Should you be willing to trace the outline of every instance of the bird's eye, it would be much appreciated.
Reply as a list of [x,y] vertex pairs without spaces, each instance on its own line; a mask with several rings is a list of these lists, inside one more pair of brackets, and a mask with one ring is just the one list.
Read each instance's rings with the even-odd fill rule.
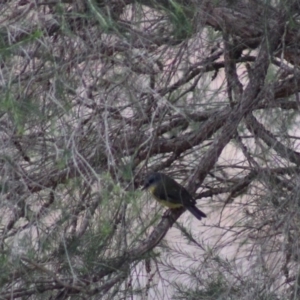
[[149,184],[152,184],[154,182],[154,178],[150,178],[149,180]]

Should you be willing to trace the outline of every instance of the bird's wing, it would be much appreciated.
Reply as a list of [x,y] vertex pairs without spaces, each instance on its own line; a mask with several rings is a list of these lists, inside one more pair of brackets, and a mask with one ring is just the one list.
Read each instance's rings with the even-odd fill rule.
[[168,201],[172,203],[176,203],[181,204],[184,206],[194,206],[196,202],[184,187],[178,185],[174,185],[171,189],[169,186],[167,190],[163,185],[161,185],[154,190],[154,196],[162,200]]
[[183,203],[184,206],[194,206],[196,203],[195,199],[191,196],[189,192],[188,192],[183,186],[181,190],[180,193],[181,191],[181,196]]
[[169,201],[175,203],[181,203],[185,206],[192,206],[195,204],[195,200],[192,197],[187,191],[186,189],[182,187],[183,188],[175,188],[170,190],[169,189],[167,194],[168,200]]
[[158,187],[158,188],[154,190],[154,195],[158,198],[162,200],[164,200],[173,203],[180,203],[178,200],[178,195],[180,194],[179,190],[175,187],[176,188],[170,188],[167,190],[162,186],[163,187]]

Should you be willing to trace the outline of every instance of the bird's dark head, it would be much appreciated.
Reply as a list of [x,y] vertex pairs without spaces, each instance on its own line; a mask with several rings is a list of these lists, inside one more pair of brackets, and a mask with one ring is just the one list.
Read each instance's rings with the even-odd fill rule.
[[161,173],[153,172],[155,173],[151,173],[146,176],[142,190],[148,189],[154,187],[161,181],[162,177]]

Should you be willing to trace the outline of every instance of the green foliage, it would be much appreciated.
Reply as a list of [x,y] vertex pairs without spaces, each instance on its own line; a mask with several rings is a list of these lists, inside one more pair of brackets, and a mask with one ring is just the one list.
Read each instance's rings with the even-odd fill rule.
[[0,273],[0,284],[1,286],[7,283],[9,279],[7,276],[8,273],[9,275],[12,266],[11,265],[9,261],[9,257],[8,257],[7,253],[1,252],[0,255],[0,267],[2,271]]
[[42,37],[43,36],[43,32],[38,29],[33,31],[29,34],[23,34],[16,43],[12,43],[11,45],[8,45],[8,42],[6,34],[4,31],[0,32],[0,51],[1,59],[6,58],[4,57],[10,56],[14,54],[14,51],[19,50],[20,47],[23,47],[36,41]]
[[178,1],[172,0],[165,1],[140,1],[145,3],[145,4],[155,8],[162,12],[167,16],[169,21],[172,28],[170,33],[171,39],[167,39],[173,42],[172,43],[176,44],[188,39],[192,37],[195,32],[194,24],[194,20],[196,12],[194,3],[190,3],[188,4],[184,1],[176,0]]
[[170,10],[167,10],[167,14],[169,15],[171,24],[172,24],[174,29],[173,33],[176,40],[183,40],[189,38],[193,33],[193,26],[191,16],[192,15],[187,13],[191,11],[189,11],[189,9],[184,6],[173,0],[169,0],[170,6]]
[[12,122],[17,129],[17,134],[22,135],[26,129],[26,123],[40,115],[39,109],[38,105],[33,102],[30,98],[17,99],[13,98],[13,93],[7,92],[2,99],[0,103],[0,114],[8,114]]
[[90,0],[87,1],[91,13],[94,18],[98,21],[101,29],[104,33],[108,33],[114,31],[118,31],[117,28],[116,24],[113,20],[108,10],[105,11],[105,7],[102,7],[102,8],[97,5],[96,1]]

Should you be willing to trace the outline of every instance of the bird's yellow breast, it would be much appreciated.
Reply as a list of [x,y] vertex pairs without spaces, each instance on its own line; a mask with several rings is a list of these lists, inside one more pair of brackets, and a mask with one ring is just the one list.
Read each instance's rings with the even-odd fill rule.
[[165,200],[161,200],[155,197],[158,202],[162,205],[172,209],[178,208],[182,207],[182,204],[171,203],[171,202]]
[[155,192],[156,187],[154,184],[152,187],[151,185],[148,189],[151,193],[154,198],[162,205],[169,208],[173,209],[182,207],[183,205],[180,203],[173,203],[169,201],[160,199],[156,196],[154,192]]

